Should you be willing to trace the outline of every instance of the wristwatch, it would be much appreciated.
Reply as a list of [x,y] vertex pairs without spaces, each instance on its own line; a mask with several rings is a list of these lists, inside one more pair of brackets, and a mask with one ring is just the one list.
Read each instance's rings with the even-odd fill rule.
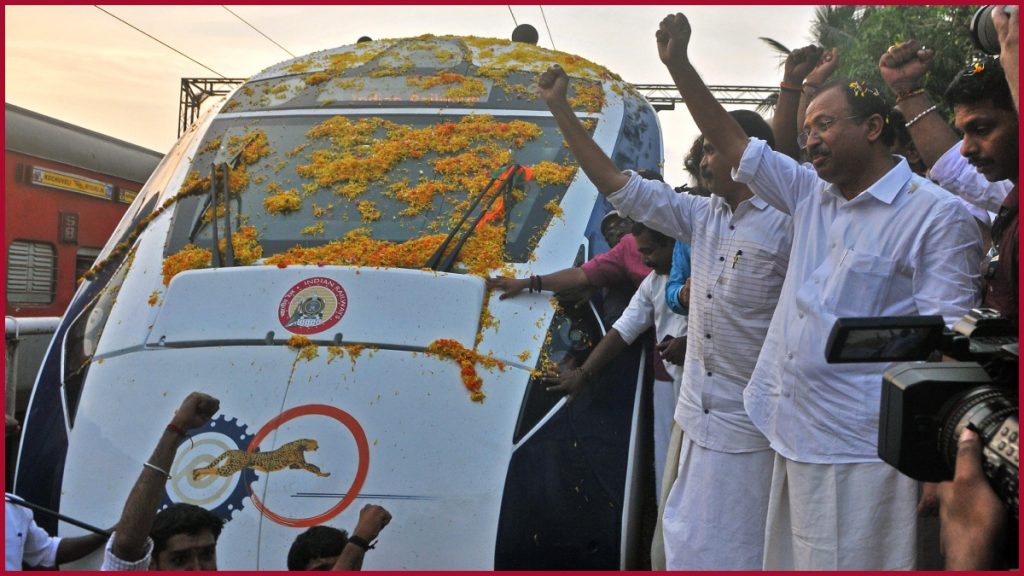
[[349,536],[348,542],[357,546],[361,548],[365,551],[375,548],[372,544],[366,540],[356,535]]

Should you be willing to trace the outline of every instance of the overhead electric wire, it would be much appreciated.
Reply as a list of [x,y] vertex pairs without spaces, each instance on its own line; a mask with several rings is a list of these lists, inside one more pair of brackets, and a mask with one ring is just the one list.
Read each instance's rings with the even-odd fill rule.
[[254,30],[276,46],[280,48],[292,57],[296,58],[295,54],[285,48],[237,14],[224,5],[220,6]]
[[170,45],[164,42],[117,16],[102,8],[98,5],[93,5],[99,10],[155,41],[213,73],[222,78],[226,78],[227,77],[205,65]]
[[551,41],[552,47],[553,50],[557,50],[554,43],[550,28],[546,19],[542,5],[539,5],[540,11],[546,28],[549,36],[549,40]]
[[511,5],[507,5],[509,11],[514,23],[514,26],[518,27],[518,23],[516,19],[512,10]]

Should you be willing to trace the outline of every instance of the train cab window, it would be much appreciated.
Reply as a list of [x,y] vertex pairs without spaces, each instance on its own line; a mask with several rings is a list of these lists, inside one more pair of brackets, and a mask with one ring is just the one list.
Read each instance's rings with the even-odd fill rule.
[[75,284],[75,288],[77,288],[78,279],[82,277],[85,273],[89,271],[94,264],[100,252],[99,248],[79,248],[76,255]]
[[10,244],[7,265],[7,301],[12,304],[35,305],[50,305],[55,298],[56,256],[54,247],[47,243],[17,240]]

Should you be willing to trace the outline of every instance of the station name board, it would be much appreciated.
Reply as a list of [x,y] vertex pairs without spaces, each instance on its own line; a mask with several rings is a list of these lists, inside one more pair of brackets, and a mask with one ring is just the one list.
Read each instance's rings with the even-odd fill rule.
[[109,200],[113,198],[114,186],[110,184],[91,179],[54,170],[37,167],[33,167],[31,180],[32,184],[69,191]]

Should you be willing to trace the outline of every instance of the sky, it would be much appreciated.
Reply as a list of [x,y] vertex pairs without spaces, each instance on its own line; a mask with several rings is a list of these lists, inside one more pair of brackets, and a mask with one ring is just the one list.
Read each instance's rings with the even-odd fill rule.
[[[605,66],[632,84],[672,83],[658,57],[654,34],[660,20],[677,6],[575,5],[398,6],[274,5],[229,5],[230,12],[220,5],[156,6],[99,5],[104,9],[199,62],[188,59],[91,5],[9,6],[5,6],[5,102],[164,153],[170,150],[177,136],[178,104],[182,77],[249,77],[274,64],[299,55],[352,43],[365,34],[375,39],[448,34],[508,38],[516,23],[530,23],[540,31],[540,46],[573,53]],[[757,37],[769,36],[794,49],[809,43],[814,6],[701,6],[684,8],[693,28],[691,59],[707,83],[776,86],[781,79],[780,57]],[[697,131],[683,105],[660,113],[665,146],[666,180],[678,186],[687,180],[681,163]]]

